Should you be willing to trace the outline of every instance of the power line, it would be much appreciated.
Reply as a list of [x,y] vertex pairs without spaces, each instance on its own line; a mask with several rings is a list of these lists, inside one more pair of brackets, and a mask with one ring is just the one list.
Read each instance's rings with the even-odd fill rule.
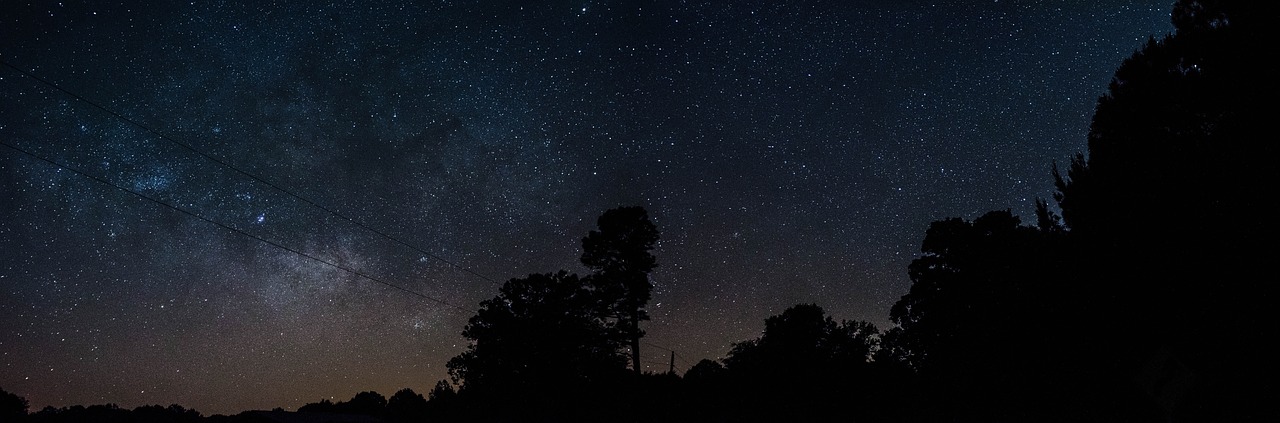
[[[381,279],[362,272],[312,255],[212,219],[117,184],[103,178],[90,174],[68,165],[50,159],[0,140],[0,145],[22,154],[83,177],[117,189],[186,215],[294,254],[331,267],[347,272],[354,275],[439,304],[466,312],[470,310]],[[674,361],[682,358],[676,350],[647,341],[642,341],[643,344],[672,352]],[[648,361],[643,362],[654,365],[669,365],[665,363]],[[140,272],[150,274],[150,271]]]
[[[215,163],[341,219],[345,220],[359,227],[493,284],[496,280],[381,231],[368,226],[344,214],[315,202],[294,192],[237,167],[224,160],[204,152],[187,143],[178,140],[76,93],[57,84],[0,59],[0,63],[11,69],[121,120]],[[21,149],[6,143],[0,142],[5,146],[27,155],[94,180],[114,187],[215,225],[241,234],[307,258],[440,304],[466,311],[470,311],[441,300],[382,280],[268,240],[158,200]],[[645,341],[641,341],[647,345],[675,353],[674,349]]]
[[0,59],[1,64],[37,81],[102,111],[120,120],[128,123],[191,152],[234,171],[255,181],[263,184],[296,199],[380,236],[395,242],[457,269],[492,283],[497,283],[496,280],[385,233],[370,227],[346,215],[326,207],[282,187],[241,169],[223,160],[201,151],[189,144],[177,140],[128,117],[123,115],[23,69]]
[[[674,356],[675,360],[680,362],[684,364],[689,364],[683,361],[683,355],[676,350],[675,349],[656,344],[648,341],[641,341],[642,344],[663,350],[671,352]],[[663,363],[664,366],[668,363]]]
[[415,296],[466,312],[470,310],[451,304],[445,301],[386,281],[359,271],[303,252],[203,216],[196,213],[154,198],[69,166],[28,151],[0,140],[0,145],[54,166],[74,173],[78,175],[115,188],[189,216],[295,254],[314,261],[352,274],[365,279],[396,289]]
[[675,350],[674,349],[655,344],[651,342],[647,341],[641,341],[641,343],[646,345],[665,350],[675,352]]

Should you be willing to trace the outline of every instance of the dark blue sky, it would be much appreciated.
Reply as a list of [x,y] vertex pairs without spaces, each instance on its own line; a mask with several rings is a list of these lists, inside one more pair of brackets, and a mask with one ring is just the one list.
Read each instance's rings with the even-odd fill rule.
[[[0,68],[0,141],[279,244],[446,302],[449,307],[387,287],[155,204],[0,146],[0,387],[31,399],[32,405],[180,403],[209,414],[347,398],[361,390],[428,389],[445,376],[444,362],[464,349],[460,329],[480,301],[496,294],[498,282],[533,272],[578,271],[579,242],[604,209],[644,205],[662,232],[647,341],[677,350],[680,368],[727,353],[729,343],[757,336],[765,318],[799,302],[817,302],[838,319],[868,320],[886,328],[888,309],[909,287],[906,269],[931,221],[1008,208],[1030,222],[1034,198],[1051,196],[1050,165],[1084,149],[1089,118],[1114,69],[1149,37],[1166,34],[1172,0],[1071,2],[675,1],[475,2],[177,2],[143,7],[76,1],[5,5],[0,17],[0,59],[150,128],[145,130],[9,68]],[[406,248],[187,150],[176,141],[421,249]],[[650,347],[645,359],[665,365],[668,351]]]

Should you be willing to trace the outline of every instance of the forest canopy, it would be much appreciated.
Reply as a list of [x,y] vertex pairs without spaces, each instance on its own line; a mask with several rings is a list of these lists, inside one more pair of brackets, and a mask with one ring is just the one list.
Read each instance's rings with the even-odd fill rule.
[[[1236,0],[1180,0],[1170,13],[1176,33],[1148,41],[1120,65],[1097,105],[1088,132],[1088,149],[1046,173],[1056,190],[1037,202],[1033,226],[1008,210],[990,211],[970,219],[952,217],[933,222],[924,234],[919,255],[906,270],[913,285],[890,310],[891,327],[833,318],[819,304],[797,304],[765,319],[760,336],[734,343],[722,358],[700,360],[684,374],[641,372],[640,349],[653,288],[649,275],[662,261],[653,253],[661,234],[642,206],[607,209],[581,243],[586,276],[555,270],[509,279],[493,298],[483,301],[462,332],[470,344],[447,364],[451,380],[438,382],[426,397],[406,388],[388,398],[368,390],[346,401],[321,400],[298,408],[299,416],[364,416],[379,421],[757,421],[798,420],[1023,422],[1028,421],[1280,421],[1276,339],[1280,323],[1272,311],[1278,297],[1274,282],[1257,277],[1272,259],[1277,226],[1270,215],[1278,168],[1267,125],[1277,89],[1271,70],[1279,51],[1267,24],[1276,18],[1274,3]],[[47,408],[31,413],[25,398],[0,390],[0,420],[36,422],[95,421],[272,421],[270,411],[206,417],[178,406],[145,406],[129,410],[110,405]]]

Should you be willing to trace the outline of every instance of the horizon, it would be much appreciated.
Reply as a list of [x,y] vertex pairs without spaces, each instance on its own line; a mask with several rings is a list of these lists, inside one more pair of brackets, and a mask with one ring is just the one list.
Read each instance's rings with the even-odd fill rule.
[[1084,150],[1092,112],[1117,66],[1150,38],[1169,34],[1171,1],[1123,1],[1049,7],[1002,2],[985,5],[870,4],[854,8],[751,4],[580,5],[444,4],[255,5],[241,9],[201,3],[137,7],[85,4],[13,6],[0,58],[23,71],[0,69],[2,136],[14,146],[204,217],[204,221],[4,148],[0,278],[7,291],[0,303],[0,388],[31,400],[31,409],[112,403],[125,407],[178,404],[208,416],[348,399],[357,392],[429,391],[467,342],[459,333],[469,316],[508,279],[563,269],[582,274],[580,243],[602,211],[618,206],[643,205],[661,233],[644,353],[648,371],[666,370],[668,348],[676,353],[679,375],[702,358],[723,358],[732,343],[760,336],[764,319],[794,304],[817,303],[838,320],[865,320],[886,330],[890,306],[911,286],[906,271],[932,221],[1007,209],[1034,225],[1033,201],[1052,194],[1051,165]]

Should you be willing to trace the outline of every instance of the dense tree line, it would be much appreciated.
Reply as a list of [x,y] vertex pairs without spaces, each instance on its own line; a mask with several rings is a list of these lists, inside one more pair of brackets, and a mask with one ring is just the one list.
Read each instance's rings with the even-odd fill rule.
[[177,405],[162,406],[158,405],[140,406],[132,409],[122,408],[114,404],[107,404],[84,406],[80,405],[60,408],[48,407],[30,414],[26,399],[0,389],[0,421],[7,422],[53,423],[88,422],[117,423],[188,423],[205,422],[206,418],[196,411]]
[[1077,155],[1064,171],[1054,168],[1056,214],[1047,202],[1037,202],[1037,227],[1025,227],[1007,212],[991,212],[969,223],[955,218],[932,224],[919,257],[908,269],[914,285],[890,313],[897,327],[885,334],[886,356],[910,367],[927,396],[919,408],[935,418],[993,421],[1274,421],[1280,414],[1270,406],[1280,400],[1273,343],[1279,322],[1270,310],[1277,297],[1275,284],[1258,279],[1263,265],[1273,256],[1276,225],[1268,214],[1276,181],[1275,148],[1265,125],[1277,92],[1268,64],[1277,56],[1273,34],[1260,25],[1276,18],[1274,2],[1187,0],[1177,2],[1171,15],[1177,33],[1148,43],[1118,68],[1106,94],[1099,99],[1088,137],[1088,155]]
[[[454,382],[459,385],[454,412],[480,419],[508,420],[595,420],[611,418],[619,408],[634,404],[622,393],[630,388],[630,380],[641,377],[639,357],[640,322],[649,318],[645,310],[652,288],[648,275],[658,264],[651,252],[660,235],[642,207],[623,207],[605,211],[597,221],[597,228],[583,238],[581,263],[593,271],[584,277],[562,271],[512,279],[501,287],[498,297],[482,302],[480,310],[465,327],[462,335],[471,341],[465,352],[446,363]],[[628,351],[632,361],[631,375],[626,374]]]
[[[765,320],[760,337],[733,344],[721,360],[702,360],[681,375],[640,373],[639,350],[651,288],[648,275],[659,263],[651,252],[660,235],[642,207],[607,210],[584,240],[581,261],[592,273],[582,276],[559,271],[511,279],[470,319],[462,334],[471,341],[465,352],[447,362],[452,381],[439,381],[426,397],[405,388],[389,398],[365,391],[344,402],[319,401],[298,409],[315,416],[354,415],[389,421],[774,421],[781,420],[1022,422],[1027,421],[1280,421],[1276,339],[1280,323],[1272,311],[1278,292],[1266,275],[1278,234],[1271,212],[1278,167],[1268,124],[1278,90],[1270,65],[1279,51],[1266,24],[1277,17],[1272,2],[1237,0],[1179,0],[1170,12],[1176,33],[1147,43],[1120,66],[1097,106],[1088,135],[1088,150],[1050,173],[1056,188],[1051,202],[1038,200],[1033,226],[1008,211],[992,211],[971,220],[952,218],[934,222],[925,233],[920,255],[907,269],[913,286],[889,311],[893,326],[882,331],[868,322],[835,320],[816,304],[799,304]],[[178,406],[123,409],[111,405],[46,409],[29,415],[25,399],[0,391],[0,416],[7,421],[253,421],[254,415],[204,417]]]

